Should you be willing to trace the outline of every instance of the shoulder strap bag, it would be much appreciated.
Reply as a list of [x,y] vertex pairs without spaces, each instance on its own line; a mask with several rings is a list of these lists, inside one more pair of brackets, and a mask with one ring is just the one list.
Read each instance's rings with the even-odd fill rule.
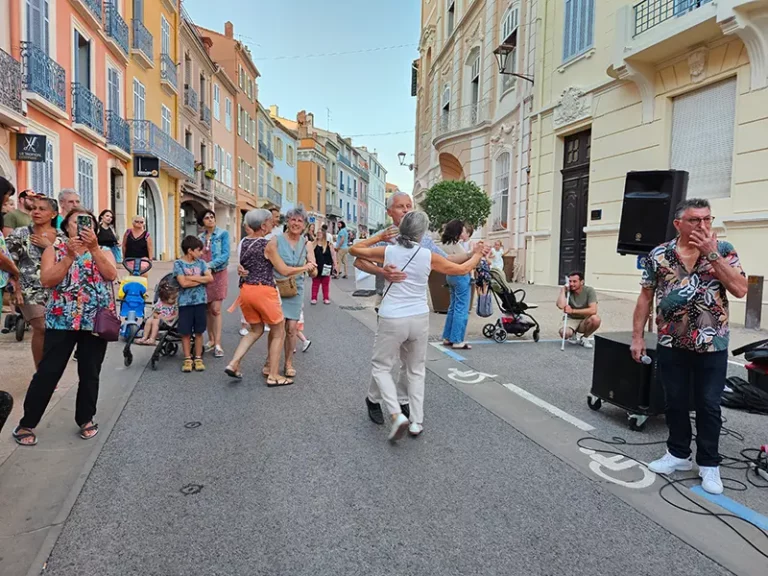
[[[275,280],[280,296],[285,299],[292,298],[298,295],[298,286],[295,275],[289,277]],[[298,261],[300,263],[306,248],[306,242],[305,241],[299,254]],[[296,267],[296,262],[290,265]]]
[[[114,342],[119,340],[121,322],[113,310],[108,307],[98,309],[94,321],[93,334],[109,342]],[[115,302],[114,286],[112,282],[109,282],[112,291],[113,303]]]

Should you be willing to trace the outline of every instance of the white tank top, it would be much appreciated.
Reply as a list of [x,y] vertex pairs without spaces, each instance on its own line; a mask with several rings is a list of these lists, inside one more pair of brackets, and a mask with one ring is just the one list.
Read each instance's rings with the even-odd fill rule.
[[415,316],[429,313],[427,296],[428,278],[431,271],[431,251],[416,245],[410,250],[398,244],[386,247],[384,265],[394,265],[399,270],[403,269],[407,276],[406,281],[385,285],[385,295],[379,308],[379,316],[383,318],[401,318]]

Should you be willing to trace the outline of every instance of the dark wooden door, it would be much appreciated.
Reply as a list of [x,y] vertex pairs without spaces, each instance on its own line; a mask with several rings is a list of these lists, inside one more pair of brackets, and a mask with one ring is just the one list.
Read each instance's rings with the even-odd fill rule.
[[565,152],[564,167],[562,171],[563,180],[561,217],[559,274],[558,283],[562,282],[566,274],[575,271],[584,272],[586,255],[586,236],[583,229],[587,224],[590,149],[590,131],[586,131],[565,138]]

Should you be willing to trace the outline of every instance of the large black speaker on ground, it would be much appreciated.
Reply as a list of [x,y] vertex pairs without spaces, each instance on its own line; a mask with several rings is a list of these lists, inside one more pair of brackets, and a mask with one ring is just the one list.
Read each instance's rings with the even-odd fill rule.
[[674,238],[676,233],[673,223],[675,208],[686,196],[689,175],[687,171],[668,170],[664,171],[635,171],[627,173],[617,249],[619,254],[646,254],[659,245]]

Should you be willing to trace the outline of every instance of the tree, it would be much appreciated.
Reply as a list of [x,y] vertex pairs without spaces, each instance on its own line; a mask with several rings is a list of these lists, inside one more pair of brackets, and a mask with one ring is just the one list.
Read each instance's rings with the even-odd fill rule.
[[447,180],[436,184],[429,189],[421,206],[430,219],[430,227],[434,230],[440,230],[445,224],[454,219],[460,220],[476,229],[483,227],[491,212],[492,201],[481,188],[471,181]]

